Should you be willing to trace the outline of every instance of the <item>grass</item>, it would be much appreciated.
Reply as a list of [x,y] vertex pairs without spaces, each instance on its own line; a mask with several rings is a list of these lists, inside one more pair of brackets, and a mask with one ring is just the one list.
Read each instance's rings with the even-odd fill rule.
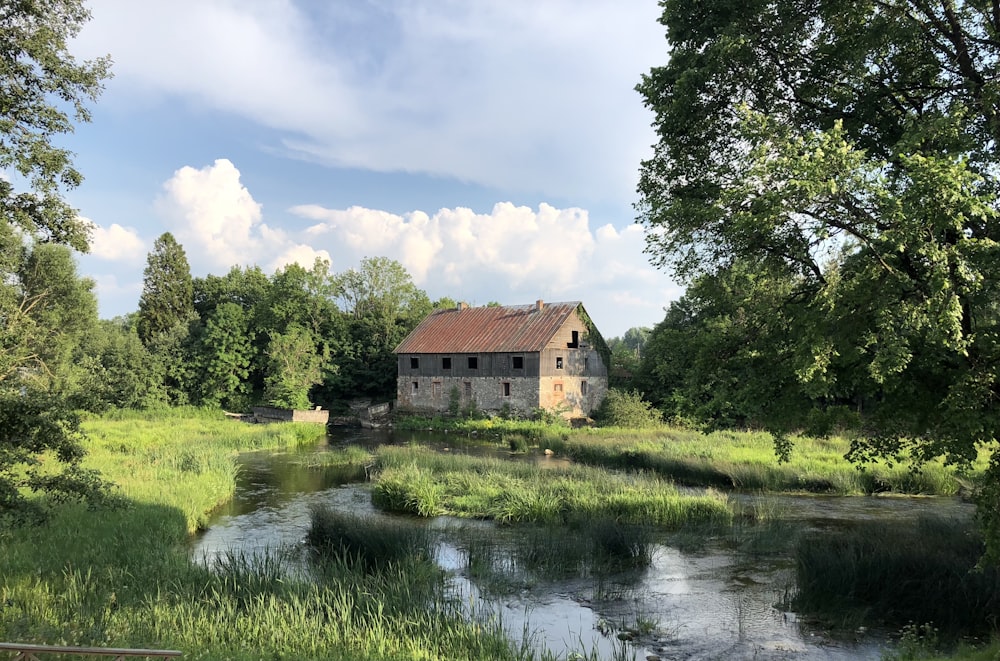
[[[339,559],[330,557],[314,566],[319,581],[305,581],[282,554],[257,559],[231,555],[211,570],[189,561],[189,535],[232,490],[235,453],[248,449],[288,447],[316,441],[316,426],[252,426],[225,419],[219,414],[188,410],[145,414],[125,413],[87,420],[89,466],[101,469],[105,477],[118,485],[125,508],[92,510],[74,503],[57,507],[47,524],[25,528],[0,528],[0,640],[43,644],[180,649],[186,659],[493,659],[545,658],[509,641],[496,623],[471,621],[443,596],[443,575],[426,562],[402,561],[370,572]],[[347,461],[361,459],[362,454],[344,455]]]
[[[773,437],[769,433],[749,431],[721,431],[707,433],[665,425],[642,430],[608,427],[573,429],[534,421],[494,419],[470,420],[443,418],[400,418],[403,429],[447,431],[455,443],[488,441],[521,452],[531,448],[552,450],[579,463],[616,469],[655,472],[681,485],[770,492],[804,492],[849,495],[884,493],[935,495],[954,495],[958,493],[966,476],[938,462],[932,462],[915,474],[903,464],[876,463],[861,470],[844,458],[851,441],[843,437],[816,438],[794,437],[795,448],[788,463],[779,464],[774,453]],[[976,465],[974,473],[981,471],[986,465],[985,458]]]
[[377,453],[378,473],[373,492],[373,503],[386,510],[428,516],[444,514],[494,520],[501,523],[542,523],[555,524],[600,520],[674,528],[701,523],[730,523],[734,514],[725,497],[714,493],[699,496],[681,495],[673,485],[656,476],[640,474],[624,474],[583,466],[563,468],[544,468],[534,464],[455,454],[440,454],[422,448],[382,446]]
[[427,529],[398,521],[386,521],[368,516],[361,516],[337,511],[324,504],[313,508],[310,513],[310,527],[306,536],[307,542],[318,555],[338,557],[349,563],[357,564],[368,570],[380,569],[409,560],[428,560],[431,555],[431,537]]
[[991,633],[1000,616],[1000,567],[976,568],[984,550],[983,542],[972,521],[956,521],[939,518],[922,518],[916,522],[862,522],[843,530],[816,534],[803,538],[796,551],[798,593],[794,600],[795,609],[831,620],[902,627],[908,623],[926,623],[932,625],[946,638]]
[[231,498],[236,482],[235,458],[238,453],[263,448],[294,447],[324,439],[325,429],[314,424],[296,423],[253,425],[229,419],[220,412],[185,407],[141,412],[118,411],[105,417],[92,417],[84,421],[82,428],[88,438],[85,466],[96,469],[114,482],[120,495],[135,503],[154,503],[175,507],[185,515],[187,528],[192,532],[204,526],[211,511]]
[[904,465],[873,464],[861,470],[843,458],[851,445],[848,439],[836,437],[822,439],[802,437],[795,439],[795,448],[789,462],[780,465],[775,457],[772,437],[768,433],[723,431],[709,434],[661,426],[658,430],[633,431],[609,429],[578,430],[550,444],[551,449],[581,463],[623,469],[653,471],[686,485],[769,492],[805,492],[853,495],[889,492],[904,494],[953,495],[960,490],[962,475],[939,463],[928,464],[920,473],[913,473]]

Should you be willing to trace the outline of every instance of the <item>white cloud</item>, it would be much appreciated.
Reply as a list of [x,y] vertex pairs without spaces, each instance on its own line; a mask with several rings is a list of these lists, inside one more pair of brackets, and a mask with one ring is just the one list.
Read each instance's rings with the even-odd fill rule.
[[654,140],[649,115],[633,87],[650,67],[664,62],[667,54],[656,0],[581,0],[409,0],[357,3],[240,2],[236,0],[177,0],[169,3],[126,0],[93,0],[93,17],[76,46],[84,57],[112,53],[116,70],[104,102],[136,107],[135,97],[175,104],[178,100],[230,113],[284,133],[288,150],[324,163],[380,171],[422,172],[512,190],[581,201],[599,199],[631,203],[638,165]]
[[432,215],[419,211],[401,215],[359,207],[341,210],[311,205],[292,207],[291,213],[319,222],[304,231],[315,248],[328,250],[335,272],[351,267],[367,256],[387,256],[401,262],[432,298],[447,296],[480,304],[495,300],[505,303],[528,303],[540,298],[547,300],[582,300],[605,335],[620,335],[632,325],[653,325],[663,317],[663,308],[681,292],[665,275],[653,269],[643,255],[644,237],[641,226],[631,225],[618,232],[609,225],[591,231],[588,212],[579,208],[560,209],[544,204],[535,209],[500,202],[486,215],[462,208],[442,209]]
[[163,186],[163,192],[156,202],[156,208],[165,224],[184,248],[195,274],[227,272],[233,265],[268,265],[272,270],[294,262],[310,268],[317,257],[329,260],[329,253],[298,243],[283,230],[263,223],[262,207],[241,182],[239,170],[228,159],[218,159],[212,165],[198,169],[188,166],[180,168]]
[[131,263],[140,263],[146,259],[147,247],[134,228],[127,228],[115,223],[106,228],[97,225],[83,217],[84,221],[91,223],[92,227],[91,231],[90,254],[104,260]]

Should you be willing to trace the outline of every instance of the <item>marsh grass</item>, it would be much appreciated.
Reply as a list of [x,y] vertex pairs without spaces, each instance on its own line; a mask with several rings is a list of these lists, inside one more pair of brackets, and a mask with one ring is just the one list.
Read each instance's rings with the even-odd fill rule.
[[115,411],[104,417],[92,417],[85,420],[82,427],[87,436],[85,466],[96,469],[115,484],[117,493],[130,501],[142,503],[158,503],[176,507],[185,514],[189,531],[204,528],[211,510],[229,500],[235,487],[237,472],[235,457],[238,452],[267,448],[294,447],[317,442],[324,437],[325,430],[318,426],[302,423],[255,425],[229,419],[220,411],[185,407],[148,411]]
[[86,461],[120,486],[127,507],[93,510],[72,503],[58,508],[44,525],[22,528],[0,528],[0,639],[47,644],[180,649],[186,659],[438,659],[525,659],[549,657],[511,643],[494,621],[472,620],[444,595],[442,572],[427,561],[407,559],[373,572],[341,558],[327,558],[313,567],[317,581],[302,581],[300,565],[289,566],[290,552],[257,557],[226,555],[210,568],[189,561],[188,536],[211,508],[231,494],[235,452],[266,447],[284,447],[316,440],[316,427],[245,425],[205,411],[160,411],[147,416],[125,412],[87,421],[91,454]]
[[373,503],[386,510],[428,516],[442,514],[495,520],[501,523],[530,523],[561,524],[582,521],[612,520],[622,524],[649,525],[671,528],[706,522],[729,523],[733,515],[726,498],[719,494],[683,495],[670,483],[649,474],[625,474],[587,466],[571,466],[564,468],[542,468],[535,464],[456,454],[440,454],[420,448],[383,446],[377,452],[378,472],[373,491]]
[[845,530],[811,535],[802,539],[796,550],[798,593],[793,602],[798,610],[829,619],[852,623],[864,621],[899,627],[912,622],[932,624],[948,638],[992,632],[1000,616],[1000,569],[993,567],[976,568],[983,551],[983,543],[972,522],[924,517],[916,522],[862,522]]
[[390,521],[370,516],[363,516],[338,511],[326,505],[317,505],[310,510],[310,526],[306,535],[306,541],[315,552],[323,556],[332,555],[341,557],[349,563],[356,563],[368,570],[378,570],[407,559],[428,561],[431,556],[432,536],[426,527],[400,521]]
[[663,427],[653,430],[582,429],[554,439],[550,448],[580,463],[629,470],[653,471],[684,485],[771,492],[807,492],[849,495],[888,492],[911,494],[953,495],[958,492],[960,474],[938,462],[927,464],[920,472],[913,472],[904,465],[873,464],[860,469],[843,458],[851,445],[847,438],[834,437],[821,439],[802,437],[794,439],[795,446],[789,463],[779,464],[774,453],[773,438],[768,433],[723,431],[706,434],[688,430]]

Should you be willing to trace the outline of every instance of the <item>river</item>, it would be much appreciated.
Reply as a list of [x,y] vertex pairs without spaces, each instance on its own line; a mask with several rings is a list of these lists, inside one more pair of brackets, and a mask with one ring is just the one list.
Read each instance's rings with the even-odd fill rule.
[[[492,524],[441,518],[413,523],[431,526],[438,533],[437,562],[450,572],[452,592],[478,613],[499,617],[512,637],[568,658],[571,653],[598,651],[600,658],[878,660],[890,640],[884,632],[865,630],[830,632],[802,619],[787,605],[794,592],[794,573],[790,558],[784,553],[750,552],[727,536],[694,540],[666,534],[654,544],[651,565],[641,570],[594,575],[538,577],[500,592],[472,577],[462,539],[468,539],[471,525],[477,534],[516,544],[516,527],[498,528]],[[308,454],[327,452],[337,444],[357,442],[372,446],[393,441],[388,433],[345,429],[333,438],[293,452],[261,452],[242,455],[235,497],[215,514],[206,530],[193,541],[192,558],[210,564],[220,555],[236,552],[260,555],[303,543],[312,504],[325,504],[354,513],[386,517],[372,506],[367,484],[357,481],[357,472],[310,466]],[[772,496],[766,499],[783,524],[819,529],[865,518],[892,519],[929,514],[969,517],[972,509],[956,499],[924,498]]]

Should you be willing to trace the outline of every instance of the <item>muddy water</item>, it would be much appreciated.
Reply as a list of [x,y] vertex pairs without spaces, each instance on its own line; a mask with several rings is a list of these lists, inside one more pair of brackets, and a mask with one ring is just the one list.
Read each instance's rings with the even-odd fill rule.
[[[886,636],[868,631],[827,632],[802,621],[786,604],[794,591],[794,573],[788,557],[775,553],[751,552],[727,537],[691,540],[669,535],[656,541],[650,567],[626,572],[568,576],[518,575],[499,584],[470,571],[467,544],[470,535],[495,539],[499,548],[517,545],[516,528],[497,528],[491,524],[442,518],[413,524],[429,526],[438,532],[437,562],[450,572],[452,589],[472,614],[498,617],[513,638],[570,658],[573,652],[598,653],[600,658],[721,659],[878,659],[888,643]],[[322,503],[353,513],[386,516],[373,509],[366,484],[357,482],[357,472],[310,467],[307,454],[330,451],[325,441],[302,453],[250,453],[243,458],[235,498],[215,516],[209,527],[193,544],[193,559],[211,564],[220,555],[235,552],[262,554],[300,545],[308,527],[310,505]],[[969,516],[970,508],[952,499],[776,497],[764,504],[783,521],[810,528],[832,527],[861,519],[895,519],[929,513],[947,516]],[[393,439],[385,434],[357,431],[335,442],[386,443]]]

